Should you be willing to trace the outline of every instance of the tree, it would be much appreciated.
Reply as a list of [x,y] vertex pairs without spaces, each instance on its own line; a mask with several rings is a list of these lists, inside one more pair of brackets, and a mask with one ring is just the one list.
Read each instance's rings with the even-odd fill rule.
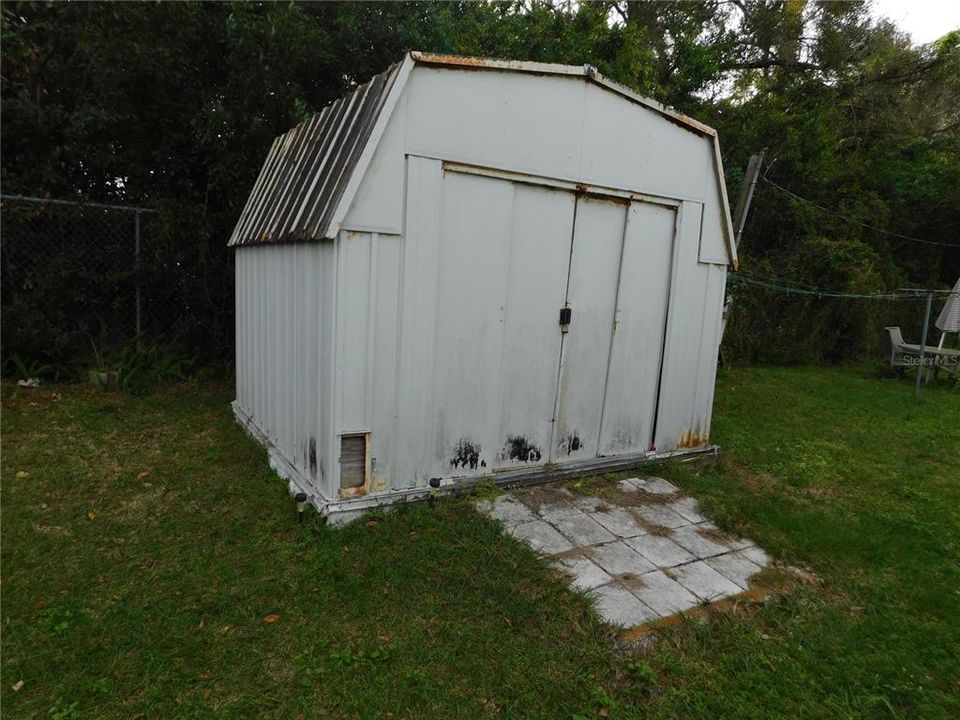
[[197,352],[223,357],[231,355],[232,272],[226,242],[272,138],[414,49],[597,66],[603,74],[719,128],[732,197],[749,154],[767,146],[767,179],[833,212],[825,212],[763,183],[756,197],[743,252],[744,268],[814,285],[867,292],[902,285],[952,284],[960,270],[957,248],[908,241],[899,236],[960,243],[960,140],[960,48],[956,31],[929,47],[916,48],[891,24],[872,20],[862,4],[786,0],[678,2],[503,0],[495,2],[405,3],[3,3],[1,20],[3,121],[1,179],[4,191],[149,205],[162,211],[150,238],[168,266],[180,268],[177,291],[186,314],[199,319],[186,335]]

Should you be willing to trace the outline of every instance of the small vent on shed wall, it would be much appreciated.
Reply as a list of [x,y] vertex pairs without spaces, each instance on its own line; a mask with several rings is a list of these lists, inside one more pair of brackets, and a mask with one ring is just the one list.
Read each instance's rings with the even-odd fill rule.
[[367,434],[355,434],[340,436],[340,488],[345,489],[362,487],[365,483],[367,462]]

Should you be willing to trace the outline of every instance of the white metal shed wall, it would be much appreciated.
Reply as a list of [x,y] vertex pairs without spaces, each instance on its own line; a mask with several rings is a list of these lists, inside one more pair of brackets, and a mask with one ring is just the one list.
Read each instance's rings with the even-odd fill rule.
[[333,353],[325,350],[332,347],[334,332],[335,244],[331,241],[308,243],[248,246],[237,249],[235,264],[236,286],[236,413],[248,428],[271,448],[271,459],[282,474],[290,474],[283,462],[292,464],[298,474],[317,490],[330,497],[332,490],[332,403]]
[[701,206],[685,202],[670,302],[668,333],[663,360],[664,370],[656,443],[657,451],[667,451],[682,447],[695,447],[706,444],[709,435],[715,378],[720,339],[720,326],[726,279],[726,265],[698,263]]
[[[530,366],[526,381],[511,387],[502,373],[516,342],[517,308],[544,302],[535,291],[551,278],[564,278],[566,256],[547,253],[538,264],[513,267],[518,253],[535,254],[540,248],[515,241],[510,249],[498,245],[511,231],[523,237],[523,217],[503,218],[504,227],[498,229],[495,207],[474,223],[485,236],[480,240],[463,235],[455,252],[475,247],[475,255],[459,260],[475,274],[469,280],[448,271],[451,236],[444,236],[437,197],[444,192],[444,174],[440,161],[409,158],[408,198],[424,207],[407,212],[410,243],[394,236],[345,232],[340,237],[341,292],[338,303],[338,433],[370,431],[373,478],[370,490],[424,486],[430,478],[485,474],[494,468],[494,456],[511,424],[506,414],[516,411],[526,432],[536,435],[537,377],[545,381],[548,394],[554,392],[557,325],[547,321],[541,328],[554,337],[534,338],[521,359]],[[697,263],[701,205],[694,203],[681,204],[666,339],[658,425],[655,441],[658,452],[707,443],[726,267]],[[475,440],[485,466],[450,468],[451,454],[463,438]],[[568,232],[562,202],[551,211],[547,203],[565,193],[541,191],[543,212],[530,223],[556,222],[558,232]],[[503,298],[501,312],[485,319],[482,303],[471,295],[469,287],[482,288],[493,298]],[[554,318],[559,301],[548,300],[547,317]],[[467,334],[449,331],[462,322],[470,326]],[[544,454],[545,430],[534,443]],[[517,184],[513,193],[531,193],[535,190]],[[614,395],[628,390],[625,383],[613,389]],[[549,413],[540,419],[540,428],[548,422]]]
[[[714,169],[712,139],[690,131],[631,101],[585,81],[524,74],[415,67],[344,223],[347,228],[376,228],[403,233],[402,193],[398,193],[406,166],[408,202],[416,196],[442,193],[442,180],[435,167],[417,157],[458,161],[481,166],[684,200],[674,262],[656,449],[662,451],[705,444],[708,437],[727,261],[723,240],[721,198]],[[403,244],[406,271],[397,304],[402,307],[396,415],[402,419],[395,428],[370,426],[375,444],[383,434],[394,435],[393,447],[403,449],[400,455],[380,451],[372,453],[384,475],[402,479],[399,486],[424,484],[429,476],[450,474],[445,457],[451,437],[424,437],[436,413],[444,411],[433,397],[436,307],[450,301],[442,295],[436,243],[440,230],[408,226]]]
[[[395,235],[342,231],[337,239],[338,276],[335,396],[336,422],[334,443],[341,435],[370,433],[370,478],[364,492],[386,490],[396,440],[397,362],[399,311],[398,305],[401,276],[401,239]],[[334,490],[328,497],[336,497],[339,486],[339,468],[335,463],[340,449],[335,444],[332,481]]]
[[462,162],[546,177],[706,203],[710,219],[718,224],[707,236],[718,262],[727,263],[722,241],[718,188],[713,163],[713,140],[669,121],[660,114],[583,79],[496,71],[475,71],[415,66],[345,221],[345,227],[399,232],[402,217],[396,191],[402,176],[404,154]]
[[[657,452],[704,445],[708,437],[728,254],[723,235],[724,214],[712,138],[695,132],[642,105],[581,78],[488,70],[473,71],[413,65],[336,239],[294,244],[244,246],[237,249],[237,416],[274,449],[271,453],[327,500],[338,498],[340,435],[370,432],[368,492],[424,486],[431,477],[478,475],[513,462],[499,451],[506,429],[521,424],[539,447],[552,431],[550,418],[522,415],[556,387],[556,373],[541,383],[559,340],[557,324],[531,325],[523,314],[555,312],[554,301],[535,292],[560,276],[567,261],[554,239],[569,231],[574,183],[671,199],[664,207],[675,229],[669,276],[669,299],[655,444]],[[562,189],[461,175],[453,184],[445,179],[444,160],[533,176],[535,182],[568,184]],[[444,193],[461,192],[469,198],[474,183],[492,205],[473,207],[457,227],[444,226]],[[527,352],[530,370],[504,381],[504,362],[520,341],[545,353]],[[450,455],[466,437],[483,447],[484,466],[454,466]],[[611,350],[609,375],[621,393],[636,379]],[[484,305],[486,293],[503,301],[497,318]],[[601,447],[616,447],[618,439],[600,438]],[[458,321],[469,324],[470,334],[459,332]],[[456,276],[467,268],[469,283]]]

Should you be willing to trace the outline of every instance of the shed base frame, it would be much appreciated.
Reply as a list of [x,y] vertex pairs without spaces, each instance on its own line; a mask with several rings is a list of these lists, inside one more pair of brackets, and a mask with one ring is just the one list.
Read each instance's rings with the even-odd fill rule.
[[464,478],[443,478],[439,488],[416,487],[371,493],[366,495],[332,500],[323,496],[281,452],[250,416],[243,412],[235,401],[230,404],[237,422],[267,450],[270,467],[283,479],[287,481],[291,497],[300,492],[306,494],[308,502],[332,525],[344,525],[358,518],[371,509],[390,506],[395,504],[469,492],[476,487],[492,484],[505,489],[543,484],[604,473],[627,471],[672,460],[686,462],[710,457],[719,458],[721,450],[717,444],[655,453],[637,453],[591,458],[559,465],[553,464],[492,473],[484,476]]

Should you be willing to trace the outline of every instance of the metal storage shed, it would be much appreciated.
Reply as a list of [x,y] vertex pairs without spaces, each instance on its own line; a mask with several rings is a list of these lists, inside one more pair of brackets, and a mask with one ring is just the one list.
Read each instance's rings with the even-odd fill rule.
[[635,465],[652,457],[713,451],[708,442],[726,272],[736,259],[716,132],[604,78],[592,68],[411,53],[396,65],[275,140],[229,242],[236,248],[237,396],[233,406],[237,420],[268,448],[272,466],[332,520],[343,520],[372,505],[425,496],[432,489],[486,476],[508,482]]

